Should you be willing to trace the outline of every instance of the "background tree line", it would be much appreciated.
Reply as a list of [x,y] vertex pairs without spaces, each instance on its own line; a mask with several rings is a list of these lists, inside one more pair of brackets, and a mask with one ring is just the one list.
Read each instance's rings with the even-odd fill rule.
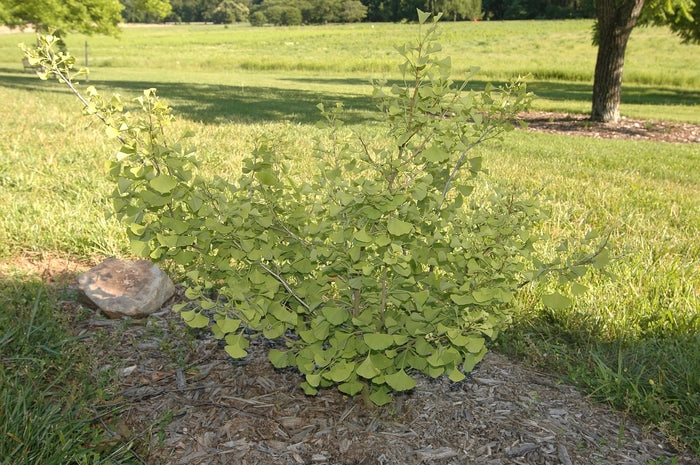
[[124,22],[148,23],[165,21],[176,22],[202,22],[227,23],[250,21],[254,25],[270,24],[287,25],[367,21],[386,22],[415,21],[417,9],[434,13],[441,12],[450,20],[552,19],[573,18],[595,18],[594,0],[170,0],[170,12],[163,16],[161,11],[143,8],[143,0],[119,0],[124,7],[122,14]]

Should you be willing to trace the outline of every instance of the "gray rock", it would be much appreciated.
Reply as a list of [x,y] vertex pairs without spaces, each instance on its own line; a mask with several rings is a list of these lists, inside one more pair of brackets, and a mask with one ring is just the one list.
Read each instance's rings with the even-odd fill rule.
[[127,262],[114,258],[110,258],[79,276],[78,281],[79,288],[86,300],[102,311],[109,318],[118,319],[123,317],[142,318],[158,310],[175,292],[174,285],[168,276],[157,266],[146,260]]

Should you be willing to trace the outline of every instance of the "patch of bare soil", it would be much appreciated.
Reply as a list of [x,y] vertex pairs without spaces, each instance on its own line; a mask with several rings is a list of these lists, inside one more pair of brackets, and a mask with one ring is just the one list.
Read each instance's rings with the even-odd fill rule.
[[[118,374],[119,391],[113,404],[95,407],[99,411],[119,410],[118,417],[103,423],[116,442],[135,442],[134,450],[143,463],[183,465],[216,464],[432,464],[646,464],[666,464],[675,456],[681,465],[700,465],[692,454],[676,451],[661,433],[645,429],[634,420],[588,400],[573,387],[548,374],[534,371],[498,353],[490,352],[465,381],[455,384],[444,378],[433,379],[419,375],[416,389],[396,396],[394,404],[376,408],[361,397],[350,399],[334,389],[323,390],[317,397],[307,397],[298,386],[302,379],[294,369],[276,370],[265,358],[270,342],[260,338],[252,343],[249,356],[243,361],[233,361],[209,332],[194,333],[185,328],[169,305],[148,320],[126,323],[94,316],[76,323],[76,333],[85,338],[91,352],[104,364],[95,369]],[[63,310],[73,314],[85,314],[77,302],[63,302]]]
[[101,262],[104,257],[95,256],[88,259],[81,260],[71,257],[62,256],[55,254],[36,253],[26,252],[20,256],[15,257],[10,261],[0,261],[0,278],[6,277],[8,278],[15,275],[22,276],[32,275],[36,276],[49,285],[56,287],[64,287],[74,281],[77,274],[85,271]]
[[566,135],[582,136],[609,139],[622,139],[669,142],[674,143],[700,143],[700,125],[689,123],[646,120],[623,118],[617,123],[609,123],[591,122],[588,115],[546,112],[530,112],[519,115],[522,120],[528,123],[527,130],[537,132],[545,132]]

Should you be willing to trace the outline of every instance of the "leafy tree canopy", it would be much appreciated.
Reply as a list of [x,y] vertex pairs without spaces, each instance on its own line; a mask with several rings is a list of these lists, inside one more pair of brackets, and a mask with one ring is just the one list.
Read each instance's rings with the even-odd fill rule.
[[102,34],[115,35],[119,32],[117,27],[122,18],[121,13],[123,7],[118,0],[0,0],[0,21],[7,26],[23,28],[31,25],[40,31],[46,31],[49,27],[65,32],[79,32],[89,34],[98,33]]
[[[674,32],[680,36],[684,43],[700,43],[700,3],[693,0],[641,0],[643,5],[641,12],[636,22],[635,26],[668,26]],[[600,32],[599,27],[599,21],[594,26],[594,34],[593,41],[595,45],[599,45]],[[629,0],[623,3],[639,2],[640,0]]]
[[123,7],[122,17],[124,22],[158,22],[169,16],[173,9],[169,0],[119,0]]
[[228,24],[236,22],[248,20],[249,14],[249,8],[243,3],[232,0],[222,0],[216,8],[211,12],[211,19],[214,23],[221,24]]
[[358,0],[263,0],[253,4],[251,11],[255,16],[251,16],[251,24],[258,25],[269,23],[278,25],[313,24],[332,22],[354,22],[363,20],[367,14],[367,8]]
[[638,24],[643,25],[656,25],[669,26],[671,30],[680,36],[685,43],[700,43],[700,1],[695,0],[646,0]]
[[483,8],[488,19],[498,20],[521,19],[557,19],[580,18],[593,18],[595,14],[594,0],[483,0]]
[[88,34],[96,34],[118,35],[118,24],[125,20],[129,21],[135,18],[147,18],[151,20],[159,20],[169,15],[172,9],[169,0],[0,0],[0,24],[21,28],[32,26],[41,32],[46,32],[49,28],[54,29],[61,33],[76,32]]

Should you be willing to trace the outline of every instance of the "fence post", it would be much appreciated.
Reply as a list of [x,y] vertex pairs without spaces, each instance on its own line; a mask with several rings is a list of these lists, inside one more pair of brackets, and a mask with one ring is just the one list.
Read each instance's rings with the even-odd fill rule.
[[[87,39],[85,42],[85,68],[88,68],[89,64],[88,44]],[[85,82],[89,82],[89,72],[87,73],[85,77]]]

